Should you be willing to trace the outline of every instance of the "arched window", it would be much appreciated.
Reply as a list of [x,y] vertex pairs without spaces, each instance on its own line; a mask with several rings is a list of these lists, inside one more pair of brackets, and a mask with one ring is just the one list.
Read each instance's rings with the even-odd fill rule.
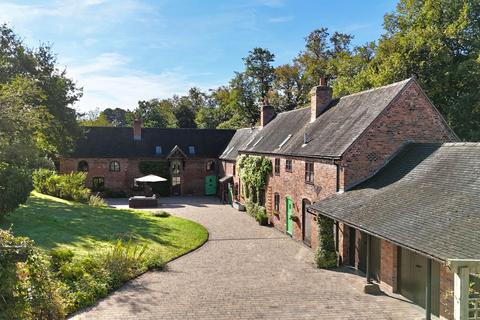
[[206,165],[206,171],[214,171],[215,169],[215,164],[214,160],[209,160]]
[[120,165],[118,161],[111,161],[109,165],[109,171],[114,172],[119,172],[120,170]]
[[87,161],[81,160],[78,164],[77,170],[81,172],[88,172],[89,170],[89,166]]

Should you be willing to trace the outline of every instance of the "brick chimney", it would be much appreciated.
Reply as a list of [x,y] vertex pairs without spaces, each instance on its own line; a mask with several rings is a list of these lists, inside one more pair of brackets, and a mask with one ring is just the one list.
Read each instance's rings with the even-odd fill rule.
[[139,119],[135,119],[133,125],[133,138],[135,141],[139,141],[143,138],[141,138],[142,125],[142,121]]
[[266,98],[261,107],[260,123],[260,127],[262,128],[266,125],[274,118],[276,114],[274,109],[269,103],[267,99]]
[[312,88],[310,92],[311,100],[310,105],[311,103],[311,118],[310,122],[314,122],[317,117],[322,113],[329,104],[332,99],[332,87],[327,86],[325,77],[321,77],[320,82],[318,86]]

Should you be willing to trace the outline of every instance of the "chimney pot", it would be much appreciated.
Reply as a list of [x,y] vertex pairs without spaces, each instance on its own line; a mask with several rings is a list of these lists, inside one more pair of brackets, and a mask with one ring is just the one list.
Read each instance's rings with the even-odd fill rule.
[[139,141],[143,138],[141,138],[142,125],[142,121],[139,119],[135,119],[133,125],[133,138],[135,141]]
[[326,81],[325,77],[320,77],[320,84],[317,86],[312,88],[310,92],[311,100],[310,105],[311,103],[311,117],[310,122],[314,122],[317,117],[323,112],[330,103],[332,99],[332,88],[326,85]]

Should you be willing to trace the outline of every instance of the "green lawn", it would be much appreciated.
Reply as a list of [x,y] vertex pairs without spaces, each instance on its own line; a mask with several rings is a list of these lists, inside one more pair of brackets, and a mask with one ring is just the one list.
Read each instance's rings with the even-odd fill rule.
[[207,240],[208,232],[204,227],[194,222],[176,217],[155,217],[149,212],[129,210],[120,210],[108,208],[97,208],[75,203],[33,192],[26,204],[5,218],[0,224],[1,228],[7,229],[11,226],[15,236],[27,236],[35,241],[39,247],[47,250],[57,247],[64,247],[73,250],[78,257],[106,248],[119,238],[130,238],[139,243],[148,245],[148,251],[162,256],[162,260],[166,262],[203,244]]

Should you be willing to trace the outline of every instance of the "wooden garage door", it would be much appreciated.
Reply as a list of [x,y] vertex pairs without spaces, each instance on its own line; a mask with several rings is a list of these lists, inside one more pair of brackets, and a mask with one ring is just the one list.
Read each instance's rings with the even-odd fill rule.
[[[419,305],[425,308],[426,287],[427,265],[427,258],[423,256],[403,248],[401,249],[400,264],[400,281],[399,285],[401,294]],[[440,300],[439,289],[439,284],[440,278],[439,273],[440,267],[437,261],[432,261],[432,313],[438,316],[439,312],[439,304]]]

